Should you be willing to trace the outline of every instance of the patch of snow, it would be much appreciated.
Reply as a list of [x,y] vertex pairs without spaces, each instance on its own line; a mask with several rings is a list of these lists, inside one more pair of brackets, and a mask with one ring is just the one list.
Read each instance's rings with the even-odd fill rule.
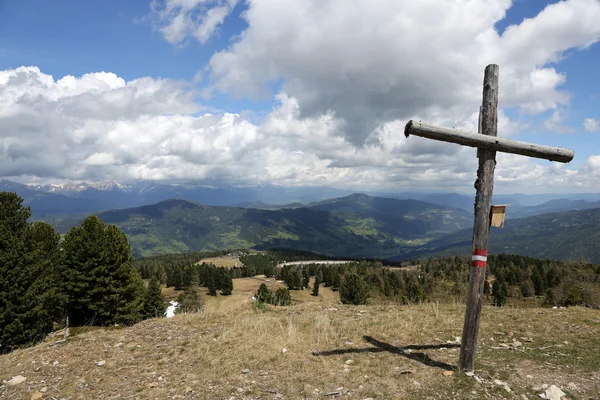
[[175,301],[169,301],[170,305],[167,308],[165,312],[166,318],[170,318],[175,316],[175,310],[179,307],[179,303]]

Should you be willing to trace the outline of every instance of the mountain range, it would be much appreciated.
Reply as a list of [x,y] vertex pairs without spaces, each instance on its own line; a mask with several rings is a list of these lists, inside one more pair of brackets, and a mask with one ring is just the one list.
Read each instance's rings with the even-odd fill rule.
[[[262,187],[258,188],[219,187],[141,183],[127,185],[115,183],[55,185],[35,186],[0,180],[0,191],[15,191],[32,210],[32,218],[49,221],[63,233],[92,213],[99,215],[105,222],[117,224],[128,234],[136,255],[145,255],[206,249],[287,247],[340,256],[373,257],[406,260],[424,256],[466,254],[470,252],[472,230],[472,198],[459,194],[400,194],[385,197],[356,194],[333,197],[343,191],[335,189]],[[575,259],[583,257],[600,263],[600,247],[595,246],[600,238],[600,202],[594,194],[568,195],[532,205],[534,196],[528,195],[495,195],[495,203],[510,203],[504,229],[491,228],[490,251],[512,253],[544,258]],[[538,200],[546,200],[549,195],[535,195]]]
[[[385,199],[356,194],[314,203],[304,207],[269,210],[224,206],[209,206],[183,200],[167,200],[154,204],[133,208],[101,212],[97,214],[105,223],[113,223],[123,229],[128,236],[136,255],[146,255],[207,249],[283,247],[310,250],[324,254],[363,257],[390,257],[406,248],[467,227],[473,218],[466,211],[414,200]],[[83,220],[83,216],[65,218],[60,216],[45,218],[62,233]]]
[[[114,209],[130,208],[153,204],[170,199],[181,199],[211,206],[231,206],[264,209],[296,208],[326,199],[351,195],[353,191],[324,187],[291,187],[269,186],[243,187],[190,184],[171,184],[151,182],[140,182],[128,184],[111,181],[94,183],[81,183],[37,185],[27,185],[4,180],[0,184],[0,191],[14,191],[22,197],[26,205],[32,206],[33,217],[38,218],[49,215],[104,211]],[[496,194],[493,201],[497,204],[510,204],[507,213],[508,219],[534,215],[543,213],[595,208],[600,206],[600,193],[588,194]],[[472,214],[474,196],[455,193],[423,193],[409,192],[393,193],[365,191],[367,195],[404,200],[418,200],[442,206],[463,209]]]
[[[507,220],[503,228],[491,228],[489,247],[490,253],[505,253],[523,255],[545,259],[554,259],[568,261],[584,259],[591,262],[600,263],[600,208],[544,214],[517,219]],[[471,250],[472,228],[458,231],[432,240],[403,254],[391,258],[398,260],[406,260],[426,256],[441,256],[463,254],[469,254]]]

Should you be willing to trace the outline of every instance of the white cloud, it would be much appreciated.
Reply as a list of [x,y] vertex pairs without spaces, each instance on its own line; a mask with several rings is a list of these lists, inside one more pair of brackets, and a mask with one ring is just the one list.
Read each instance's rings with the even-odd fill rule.
[[586,118],[583,123],[584,128],[588,131],[592,132],[596,131],[600,127],[600,123],[598,120],[591,118]]
[[151,4],[151,16],[154,20],[155,26],[167,41],[175,45],[184,43],[190,37],[194,38],[203,44],[209,40],[237,4],[238,0],[153,0]]
[[[385,123],[370,133],[362,146],[357,146],[339,134],[344,124],[332,113],[302,119],[299,100],[284,93],[277,95],[278,104],[259,126],[236,114],[194,116],[200,109],[187,89],[179,83],[148,78],[126,81],[113,74],[89,74],[82,77],[69,77],[56,80],[33,67],[0,72],[0,176],[24,179],[40,183],[70,180],[114,180],[118,181],[159,180],[172,182],[195,181],[222,184],[309,186],[320,185],[361,190],[413,190],[466,191],[472,188],[477,168],[476,149],[414,137],[406,139],[403,134],[405,121],[396,120]],[[549,163],[538,164],[524,157],[499,154],[496,176],[496,190],[509,190],[527,188],[527,192],[549,188],[593,188],[600,173],[600,157],[592,158],[579,170],[566,166],[557,167]],[[463,129],[476,130],[477,112],[459,120],[451,120],[444,114],[430,116],[432,123],[446,123]],[[515,132],[520,127],[500,113],[500,131]],[[111,108],[111,102],[120,106]]]
[[565,123],[566,113],[564,110],[556,110],[552,113],[551,117],[544,121],[543,125],[545,129],[559,133],[573,133],[574,129],[564,124]]
[[418,114],[428,118],[459,119],[471,114],[481,102],[481,87],[483,68],[490,63],[500,64],[500,105],[506,107],[519,107],[527,113],[539,113],[569,104],[570,94],[560,88],[567,76],[549,64],[560,60],[566,50],[588,46],[597,41],[600,34],[600,3],[596,0],[569,0],[549,5],[537,16],[510,27],[500,35],[494,27],[511,5],[511,0],[450,1],[446,0],[355,2],[350,6],[346,0],[287,0],[249,0],[245,17],[249,26],[233,45],[213,56],[210,65],[214,90],[238,96],[269,97],[268,83],[283,80],[283,90],[298,101],[302,117],[332,113],[346,125],[339,131],[353,143],[361,145],[377,126],[397,119],[404,120]]
[[[356,2],[349,6],[347,0],[247,0],[247,28],[230,48],[214,55],[209,65],[209,88],[232,95],[273,97],[268,88],[269,83],[283,81],[272,111],[259,125],[232,113],[197,115],[208,110],[196,102],[197,93],[184,82],[144,77],[130,81],[108,72],[56,79],[31,66],[0,72],[0,176],[39,180],[130,180],[200,181],[229,184],[322,185],[358,189],[464,191],[472,189],[477,167],[476,149],[414,137],[404,138],[404,125],[409,118],[476,131],[484,65],[494,62],[500,65],[500,105],[520,108],[527,113],[554,112],[547,122],[547,129],[562,129],[571,94],[561,89],[567,78],[553,63],[561,59],[565,50],[591,45],[600,35],[600,4],[595,0],[570,0],[548,6],[541,14],[499,34],[494,28],[511,4],[510,0],[476,0],[451,2],[444,0]],[[496,189],[509,191],[564,190],[571,188],[594,190],[600,171],[600,158],[591,157],[581,168],[535,161],[525,157],[498,154]],[[173,44],[183,44],[191,38],[206,42],[237,3],[232,0],[168,0],[153,3],[153,12],[163,36]],[[527,127],[522,121],[509,119],[502,107],[499,111],[499,136],[510,137]]]

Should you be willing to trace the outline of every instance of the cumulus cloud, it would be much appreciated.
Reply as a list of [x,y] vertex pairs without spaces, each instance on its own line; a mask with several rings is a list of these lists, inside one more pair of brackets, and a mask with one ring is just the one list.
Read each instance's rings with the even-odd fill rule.
[[544,121],[543,125],[545,129],[559,133],[573,133],[574,129],[564,124],[565,122],[566,114],[564,110],[556,110],[552,113],[551,117]]
[[[0,176],[44,180],[159,180],[173,182],[196,181],[226,184],[324,185],[356,189],[464,191],[473,188],[477,166],[476,149],[403,135],[404,125],[409,118],[476,132],[483,71],[488,63],[500,64],[500,106],[520,108],[524,113],[552,112],[547,128],[562,128],[571,95],[560,88],[568,78],[556,65],[568,50],[594,45],[600,34],[600,3],[595,0],[569,0],[547,6],[539,15],[499,33],[493,28],[511,6],[511,0],[476,0],[453,2],[444,0],[355,2],[350,7],[347,0],[247,0],[246,19],[249,25],[229,48],[215,54],[210,61],[208,89],[229,95],[274,98],[273,110],[259,123],[253,123],[236,113],[210,114],[196,100],[198,94],[184,82],[145,77],[128,82],[115,74],[102,72],[56,79],[31,66],[0,72]],[[600,156],[591,157],[581,168],[536,161],[523,157],[498,153],[496,188],[519,191],[593,187],[600,171]],[[191,38],[205,43],[236,5],[234,0],[167,0],[153,3],[152,12],[164,37],[173,44],[183,44]],[[510,120],[502,107],[499,111],[499,135],[511,138],[527,127],[520,119]],[[271,83],[282,84],[275,94],[270,92]]]
[[591,118],[586,118],[583,123],[584,128],[588,131],[592,132],[596,131],[600,127],[600,123],[598,120]]
[[175,45],[185,43],[186,39],[190,38],[194,38],[203,44],[209,40],[237,4],[238,0],[153,0],[151,4],[151,15],[156,27],[167,41]]
[[210,64],[214,90],[238,96],[269,97],[269,83],[283,81],[283,90],[298,101],[302,117],[333,114],[345,125],[339,132],[354,144],[362,145],[373,130],[382,124],[395,120],[405,120],[414,116],[435,117],[448,122],[468,115],[480,105],[482,75],[485,64],[494,63],[500,64],[500,105],[506,107],[519,107],[527,113],[539,113],[569,104],[570,94],[560,88],[567,76],[549,64],[559,61],[567,50],[589,46],[598,41],[600,33],[600,3],[596,0],[569,0],[549,5],[538,15],[498,33],[494,25],[504,18],[511,0],[448,1],[444,0],[359,2],[308,0],[249,0],[245,17],[249,26],[231,47],[214,55]]
[[[362,146],[357,146],[340,134],[343,124],[332,112],[302,119],[299,100],[282,92],[277,95],[274,109],[261,124],[252,123],[237,114],[199,114],[202,110],[194,100],[193,93],[181,83],[145,78],[127,82],[114,74],[104,73],[56,79],[31,66],[0,72],[0,176],[38,182],[114,180],[124,182],[139,180],[245,185],[274,184],[289,186],[322,185],[359,190],[415,190],[462,191],[472,188],[477,167],[476,149],[414,137],[406,139],[403,134],[404,121],[388,121],[371,132]],[[508,189],[537,185],[541,190],[546,187],[591,187],[600,173],[600,156],[590,158],[581,170],[549,164],[538,164],[524,157],[499,154],[496,176],[497,187]],[[455,122],[461,129],[476,130],[477,112]],[[519,129],[501,112],[499,120],[500,130],[515,131]],[[431,115],[433,123],[441,122],[447,117]]]

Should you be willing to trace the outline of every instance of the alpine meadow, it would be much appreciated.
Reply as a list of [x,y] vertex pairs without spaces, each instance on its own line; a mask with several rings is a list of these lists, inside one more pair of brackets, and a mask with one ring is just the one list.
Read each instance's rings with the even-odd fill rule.
[[570,400],[600,398],[600,82],[592,72],[600,62],[600,0],[377,0],[284,0],[15,1],[0,1],[0,400],[140,399],[313,400],[461,399]]

